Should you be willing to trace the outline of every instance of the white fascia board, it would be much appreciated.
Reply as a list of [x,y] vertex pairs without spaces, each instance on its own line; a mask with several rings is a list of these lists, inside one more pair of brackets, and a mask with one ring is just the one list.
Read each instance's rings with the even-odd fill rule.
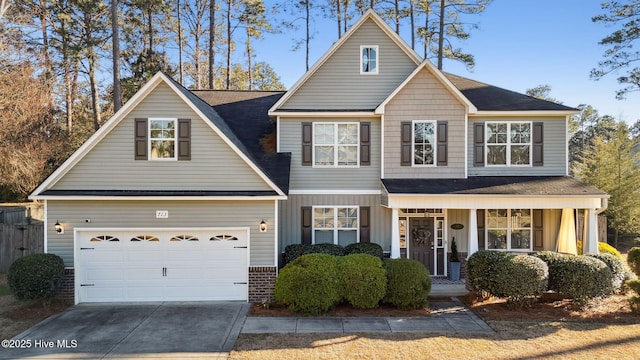
[[276,111],[311,77],[315,74],[318,70],[368,19],[373,20],[381,29],[388,36],[418,65],[422,62],[422,58],[401,39],[399,35],[392,31],[388,24],[370,8],[364,14],[356,23],[352,25],[346,33],[336,42],[328,50],[284,95],[269,109],[269,115],[276,114]]
[[380,195],[382,191],[378,190],[290,190],[289,193],[291,195]]
[[586,195],[577,195],[573,196],[559,195],[539,195],[535,196],[517,195],[432,195],[406,194],[394,194],[388,196],[388,208],[423,208],[428,205],[431,208],[458,209],[478,209],[521,208],[525,205],[527,208],[542,209],[560,209],[564,208],[581,209],[600,209],[606,196]]
[[290,118],[299,118],[303,117],[316,118],[349,117],[379,117],[374,111],[310,111],[281,111],[270,111],[268,116],[277,116],[283,119]]
[[488,116],[495,117],[512,117],[516,116],[520,117],[524,117],[528,116],[533,117],[564,116],[562,117],[574,115],[578,113],[578,111],[560,110],[548,110],[514,111],[479,111],[469,114],[470,117],[484,117]]
[[32,197],[36,200],[51,200],[70,201],[74,200],[91,201],[166,201],[253,201],[276,200],[287,200],[288,196],[284,195],[256,196],[77,196],[69,195],[65,196],[45,195],[39,195]]
[[163,80],[164,75],[158,72],[128,101],[101,127],[60,166],[29,195],[29,199],[37,200],[35,196],[54,185],[94,147],[118,124]]
[[474,113],[478,111],[476,107],[464,96],[460,90],[456,87],[427,59],[426,59],[378,106],[375,111],[376,114],[384,114],[385,106],[408,84],[425,68],[439,80],[445,87],[465,108],[467,113]]

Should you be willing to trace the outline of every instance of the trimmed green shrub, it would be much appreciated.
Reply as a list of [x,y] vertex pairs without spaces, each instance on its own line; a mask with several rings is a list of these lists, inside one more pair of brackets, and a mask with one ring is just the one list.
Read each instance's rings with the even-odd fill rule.
[[549,273],[548,280],[548,290],[556,291],[557,293],[559,286],[559,280],[557,277],[557,272],[552,270],[556,262],[560,261],[566,255],[555,252],[549,251],[541,251],[533,254],[533,256],[537,257],[543,260],[547,264]]
[[337,258],[337,262],[340,281],[342,288],[343,297],[355,308],[368,309],[378,307],[379,303],[383,298],[386,292],[387,281],[385,269],[382,266],[382,261],[377,257],[367,254],[352,254]]
[[467,261],[467,280],[472,290],[476,292],[480,296],[485,297],[489,294],[494,294],[498,293],[498,280],[495,275],[500,268],[505,265],[503,263],[508,260],[509,255],[503,252],[486,250],[481,250],[471,255]]
[[343,256],[344,254],[344,249],[345,248],[340,245],[325,243],[321,243],[323,244],[318,244],[312,245],[312,248],[311,253],[313,253],[326,254],[336,256]]
[[627,275],[625,266],[623,262],[617,257],[612,254],[608,253],[601,253],[599,254],[587,254],[586,256],[592,257],[600,260],[608,266],[612,273],[612,288],[614,293],[620,293],[625,280]]
[[7,276],[9,287],[16,298],[22,300],[48,300],[54,296],[62,278],[64,270],[64,262],[59,256],[52,254],[33,254],[18,259],[13,262],[9,268]]
[[325,254],[308,254],[301,256],[285,266],[280,272],[276,280],[275,289],[275,298],[277,303],[284,305],[294,312],[302,312],[316,315],[327,311],[340,302],[342,298],[338,274],[336,257]]
[[627,254],[627,262],[632,271],[637,275],[640,276],[640,247],[632,247]]
[[595,258],[581,255],[568,255],[560,258],[551,264],[549,270],[557,282],[557,287],[556,291],[572,299],[579,305],[583,305],[588,301],[593,298],[609,295],[612,291],[612,284],[613,274],[607,265],[603,262]]
[[633,312],[638,313],[640,313],[640,280],[630,280],[625,283],[625,286],[634,292],[636,293],[629,298],[629,303],[631,308]]
[[428,302],[427,298],[431,288],[431,280],[429,276],[429,272],[422,263],[412,259],[386,259],[383,264],[386,271],[387,281],[387,290],[383,300],[385,302],[393,305],[403,310],[418,309],[426,306]]
[[348,245],[344,248],[344,255],[355,254],[366,254],[377,257],[383,260],[383,250],[381,246],[375,243],[356,243]]
[[304,244],[292,244],[285,247],[284,254],[284,263],[287,264],[293,261],[299,257],[303,255],[311,253],[312,249],[313,249],[312,245]]
[[496,266],[496,271],[494,275],[496,282],[491,295],[502,298],[506,298],[509,305],[514,305],[521,306],[530,305],[547,290],[548,282],[548,266],[543,260],[537,257],[526,255],[509,255]]

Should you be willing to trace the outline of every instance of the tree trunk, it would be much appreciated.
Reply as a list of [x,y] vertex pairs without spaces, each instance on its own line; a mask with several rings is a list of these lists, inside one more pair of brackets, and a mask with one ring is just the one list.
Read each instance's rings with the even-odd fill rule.
[[179,83],[184,86],[183,71],[183,43],[182,36],[181,19],[180,4],[180,0],[177,0],[177,20],[178,42],[178,46],[179,68]]
[[210,19],[209,28],[209,60],[208,67],[209,85],[209,89],[213,90],[215,88],[214,79],[215,81],[214,71],[215,49],[215,0],[210,0],[209,15]]
[[92,48],[87,55],[89,55],[87,59],[89,64],[89,75],[91,91],[92,105],[92,111],[94,127],[96,131],[100,128],[101,122],[101,118],[99,100],[99,92],[97,83],[95,67],[96,57],[95,53]]
[[231,20],[232,4],[233,0],[227,0],[228,7],[226,16],[227,22],[227,48],[226,71],[226,89],[229,90],[230,88],[230,83],[231,61],[232,44],[231,35],[232,34],[231,27]]
[[113,71],[113,96],[114,112],[117,112],[121,108],[122,104],[120,73],[120,60],[119,37],[118,12],[118,0],[111,0],[111,14],[112,36]]
[[312,0],[305,0],[305,4],[306,18],[305,17],[306,25],[306,52],[305,56],[306,66],[306,71],[310,70],[309,69],[309,61],[310,39],[310,1]]
[[47,26],[48,20],[48,16],[46,8],[46,4],[44,0],[40,1],[39,17],[40,17],[43,46],[43,53],[45,69],[45,78],[48,82],[52,77],[52,68],[49,51],[48,34]]
[[394,12],[395,10],[395,31],[398,35],[400,32],[400,15],[399,4],[399,0],[395,0],[394,3],[395,7]]
[[415,28],[414,7],[414,0],[409,0],[410,23],[411,39],[411,47],[414,51],[415,49]]
[[341,18],[341,11],[340,0],[335,0],[336,2],[336,14],[337,18],[338,34],[338,38],[340,39],[342,35]]
[[437,68],[442,71],[443,65],[443,54],[444,26],[445,4],[445,0],[440,0],[440,13],[439,24],[438,47],[438,51]]
[[248,90],[253,90],[253,82],[252,61],[252,56],[251,41],[250,30],[248,25],[246,29],[247,30],[247,34],[246,47],[247,51],[248,67]]

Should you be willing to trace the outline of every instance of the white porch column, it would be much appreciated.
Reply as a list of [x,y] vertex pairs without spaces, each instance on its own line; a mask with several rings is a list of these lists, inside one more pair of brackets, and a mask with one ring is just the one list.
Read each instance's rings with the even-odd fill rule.
[[468,237],[468,257],[474,253],[478,251],[478,239],[477,216],[477,209],[469,209]]
[[399,215],[398,208],[392,208],[392,220],[391,229],[392,233],[391,242],[391,251],[390,258],[400,258],[400,236],[399,219]]
[[583,254],[598,254],[598,220],[597,215],[595,209],[585,209],[585,225],[586,235],[583,241]]

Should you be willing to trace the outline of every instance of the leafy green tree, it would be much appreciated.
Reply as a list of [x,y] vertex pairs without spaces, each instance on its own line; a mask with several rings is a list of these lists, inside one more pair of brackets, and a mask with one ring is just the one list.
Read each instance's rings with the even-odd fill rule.
[[640,229],[640,180],[639,153],[633,149],[638,143],[638,139],[631,138],[628,126],[622,121],[616,123],[616,128],[609,138],[599,134],[594,137],[592,146],[586,148],[580,161],[575,163],[574,171],[577,176],[586,182],[597,187],[610,195],[608,207],[604,213],[608,220],[610,226],[614,231],[614,247],[618,245],[619,234],[637,233]]
[[640,91],[640,52],[638,48],[640,36],[640,0],[628,0],[624,1],[608,1],[602,3],[602,8],[606,13],[593,17],[591,21],[602,23],[608,26],[617,28],[614,32],[602,39],[599,44],[607,47],[603,56],[604,60],[598,63],[598,68],[591,70],[591,77],[596,80],[611,74],[623,73],[616,80],[625,87],[616,91],[616,98],[623,99],[629,92]]

